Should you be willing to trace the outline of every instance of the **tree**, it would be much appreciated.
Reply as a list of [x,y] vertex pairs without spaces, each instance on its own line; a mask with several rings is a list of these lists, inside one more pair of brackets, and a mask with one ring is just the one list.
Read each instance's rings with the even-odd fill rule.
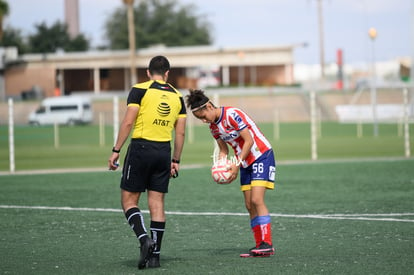
[[24,40],[23,35],[22,37],[21,32],[19,29],[15,29],[11,27],[8,27],[4,30],[2,39],[0,42],[0,46],[3,47],[17,47],[19,54],[23,54],[28,52],[28,47]]
[[37,33],[29,36],[29,40],[30,52],[35,53],[43,53],[54,52],[60,49],[68,52],[75,51],[86,51],[89,47],[89,41],[81,34],[73,39],[71,39],[68,33],[66,24],[61,23],[58,21],[49,28],[45,23],[41,23],[36,25],[35,26]]
[[9,11],[9,7],[7,2],[2,0],[0,0],[0,41],[2,40],[3,36],[3,20],[4,16],[8,15]]
[[[145,0],[140,2],[134,9],[136,46],[136,48],[144,48],[156,44],[163,44],[169,46],[209,45],[212,41],[210,33],[210,24],[202,17],[196,16],[193,12],[196,6],[192,5],[181,6],[177,4],[177,0]],[[128,32],[126,10],[125,6],[114,11],[114,13],[110,16],[106,22],[106,35],[110,49],[128,49]]]
[[89,40],[85,38],[86,37],[82,34],[80,34],[78,35],[69,41],[68,45],[65,48],[64,46],[64,50],[68,52],[81,51],[85,51],[89,49]]

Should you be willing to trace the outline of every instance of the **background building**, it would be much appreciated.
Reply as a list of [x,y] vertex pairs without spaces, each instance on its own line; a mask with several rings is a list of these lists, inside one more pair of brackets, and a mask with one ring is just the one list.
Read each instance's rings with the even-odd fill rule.
[[[136,75],[139,82],[147,79],[146,70],[150,59],[156,55],[164,55],[168,57],[172,67],[169,77],[169,81],[178,88],[196,88],[210,86],[260,86],[291,85],[295,83],[293,75],[293,54],[294,46],[245,47],[233,48],[219,48],[208,46],[178,47],[168,48],[161,45],[151,48],[141,49],[136,52]],[[43,91],[43,96],[53,96],[55,87],[59,87],[62,94],[93,92],[97,94],[108,92],[123,92],[130,89],[130,68],[129,51],[103,51],[99,52],[31,54],[5,59],[6,67],[4,74],[6,97],[20,98],[24,91],[32,90],[34,86]]]

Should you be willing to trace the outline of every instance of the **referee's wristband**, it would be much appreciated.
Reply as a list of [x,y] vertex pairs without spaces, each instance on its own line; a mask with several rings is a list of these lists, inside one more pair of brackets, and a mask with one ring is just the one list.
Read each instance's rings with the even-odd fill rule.
[[116,150],[114,146],[112,149],[112,152],[116,153],[120,153],[121,150],[120,149],[118,150]]
[[180,162],[180,160],[174,159],[172,159],[172,163],[176,163],[179,164]]

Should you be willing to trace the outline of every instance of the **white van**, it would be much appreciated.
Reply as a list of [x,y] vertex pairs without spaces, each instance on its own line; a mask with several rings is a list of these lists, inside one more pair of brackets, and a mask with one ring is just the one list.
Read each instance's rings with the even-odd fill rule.
[[43,100],[40,106],[36,111],[32,112],[29,116],[29,124],[35,125],[62,124],[70,125],[91,123],[93,118],[93,114],[91,106],[91,102],[89,98],[82,97],[76,96],[64,96],[58,97],[47,98]]

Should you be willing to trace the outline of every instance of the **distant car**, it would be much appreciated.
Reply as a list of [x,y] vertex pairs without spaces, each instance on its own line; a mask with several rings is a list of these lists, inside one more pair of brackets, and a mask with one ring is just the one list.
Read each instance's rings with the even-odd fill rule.
[[197,84],[199,88],[214,87],[220,86],[221,81],[220,80],[220,70],[219,66],[207,66],[209,67],[204,67],[200,68]]
[[90,99],[85,97],[73,96],[63,96],[59,97],[47,98],[43,100],[39,108],[35,111],[30,114],[28,120],[30,125],[39,125],[62,124],[68,125],[83,124],[87,124],[92,122],[93,116],[92,108]]

